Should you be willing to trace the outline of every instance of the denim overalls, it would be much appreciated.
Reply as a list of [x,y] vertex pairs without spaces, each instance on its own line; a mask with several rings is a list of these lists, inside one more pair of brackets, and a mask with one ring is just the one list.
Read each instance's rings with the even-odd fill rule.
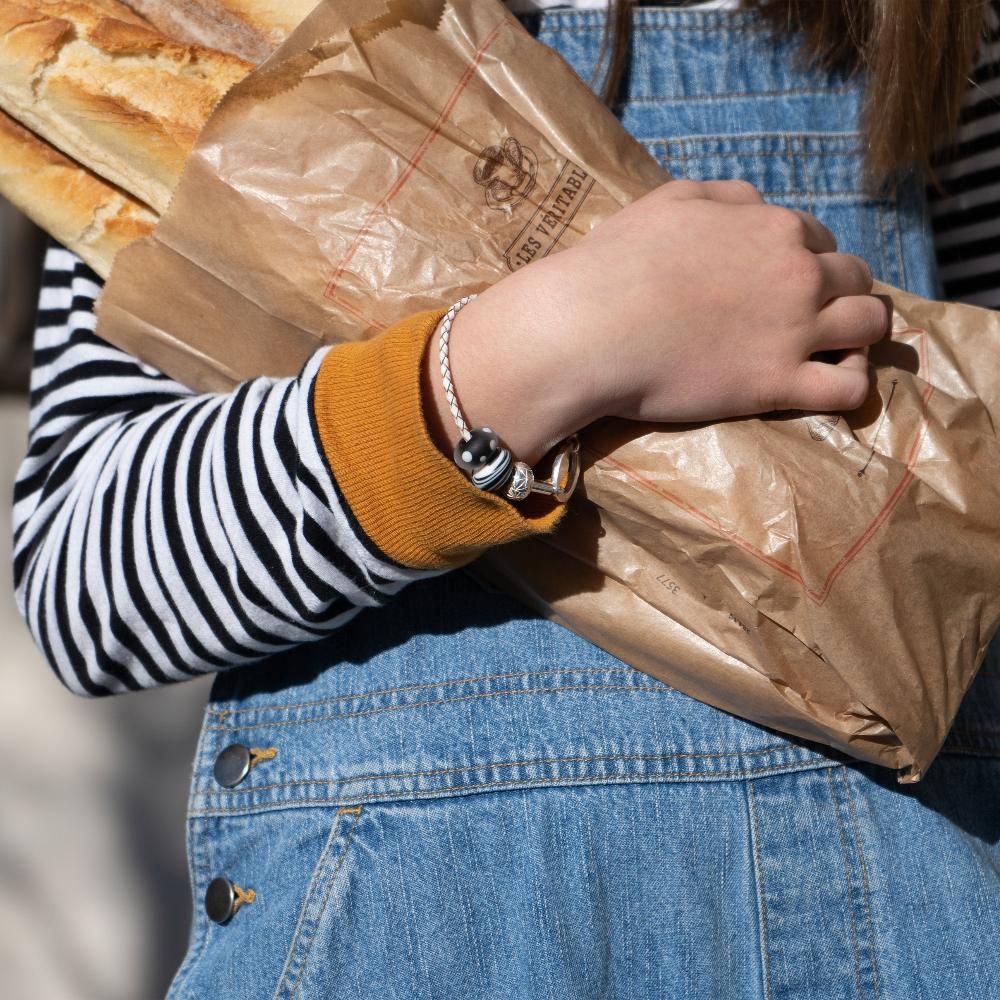
[[[1000,664],[991,659],[970,694],[944,752],[920,785],[898,786],[892,773],[777,734],[690,699],[458,572],[410,587],[383,609],[366,612],[327,640],[217,677],[196,756],[189,820],[189,848],[195,912],[189,951],[171,990],[173,1000],[348,997],[411,1000],[622,998],[845,1000],[985,1000],[1000,988]],[[927,296],[937,291],[926,214],[917,185],[878,201],[861,193],[857,84],[803,68],[791,43],[770,40],[753,14],[638,8],[633,53],[620,110],[623,122],[676,177],[749,179],[772,201],[815,213],[883,279]],[[551,13],[525,22],[588,79],[599,51],[603,13]]]

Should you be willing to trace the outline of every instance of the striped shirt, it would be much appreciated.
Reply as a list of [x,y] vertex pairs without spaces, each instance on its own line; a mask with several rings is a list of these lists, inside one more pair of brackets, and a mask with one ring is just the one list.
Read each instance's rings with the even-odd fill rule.
[[[96,337],[93,307],[101,282],[74,254],[54,246],[46,257],[35,342],[28,451],[16,480],[14,511],[14,579],[17,604],[37,642],[62,682],[77,694],[94,696],[156,686],[252,662],[330,633],[363,608],[381,604],[408,583],[437,571],[407,569],[384,556],[362,531],[333,475],[320,440],[312,403],[319,365],[330,348],[318,350],[295,379],[255,378],[226,394],[196,394]],[[1000,307],[1000,253],[992,236],[1000,214],[1000,23],[995,10],[990,35],[964,107],[956,150],[943,170],[944,194],[931,194],[933,219],[948,297]]]
[[364,607],[380,604],[410,581],[431,573],[406,569],[386,559],[367,541],[339,492],[319,440],[310,398],[319,366],[329,347],[316,352],[296,379],[255,378],[226,394],[196,394],[96,337],[94,302],[101,286],[98,277],[72,253],[54,246],[46,256],[35,344],[28,451],[17,477],[14,499],[14,573],[17,603],[34,637],[62,681],[78,695],[101,695],[160,685],[263,658],[280,650],[327,635]]
[[1000,309],[1000,132],[1000,0],[994,0],[989,11],[989,31],[978,63],[970,75],[970,85],[963,100],[956,144],[935,164],[942,191],[929,190],[938,262],[946,299],[963,301],[988,308]]

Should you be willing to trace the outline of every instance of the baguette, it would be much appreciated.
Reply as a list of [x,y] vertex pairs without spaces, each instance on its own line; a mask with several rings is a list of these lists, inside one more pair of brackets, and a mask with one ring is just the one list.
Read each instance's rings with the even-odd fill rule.
[[111,0],[27,0],[21,3],[0,0],[0,108],[63,152],[162,214],[180,177],[183,165],[211,111],[229,88],[253,69],[250,63],[226,53],[173,40],[146,26],[138,15]]
[[0,111],[0,193],[61,243],[75,252],[103,278],[108,277],[116,252],[135,239],[151,233],[158,217],[147,207],[80,166]]
[[[128,23],[132,23],[147,27],[152,25],[138,12],[119,0],[78,0],[81,4],[111,17]],[[57,8],[62,4],[62,0],[21,0],[20,5],[32,7],[42,10],[52,8],[54,14],[58,16]]]
[[253,63],[263,62],[314,8],[318,0],[127,0],[129,6],[165,34],[178,40],[200,44],[231,53]]

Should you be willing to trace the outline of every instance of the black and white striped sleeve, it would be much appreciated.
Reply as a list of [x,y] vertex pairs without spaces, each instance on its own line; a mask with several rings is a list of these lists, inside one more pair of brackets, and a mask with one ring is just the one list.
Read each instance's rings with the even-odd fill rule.
[[95,696],[160,685],[262,659],[284,648],[326,636],[363,607],[380,604],[410,581],[436,571],[406,569],[384,556],[366,538],[343,499],[324,455],[309,398],[326,348],[315,353],[297,378],[254,378],[226,394],[196,394],[96,337],[93,306],[101,282],[75,255],[54,245],[47,254],[36,336],[28,449],[17,478],[14,501],[14,578],[17,604],[36,640],[63,683],[78,694]]
[[988,11],[987,34],[969,78],[969,86],[963,99],[955,142],[942,152],[934,166],[939,184],[928,189],[937,257],[945,298],[994,309],[1000,308],[1000,0],[994,0]]

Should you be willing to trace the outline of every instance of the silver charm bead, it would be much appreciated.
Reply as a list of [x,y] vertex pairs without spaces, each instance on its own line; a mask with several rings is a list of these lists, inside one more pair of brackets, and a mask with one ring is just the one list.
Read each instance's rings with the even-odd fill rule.
[[525,462],[515,462],[513,474],[505,492],[505,496],[512,501],[519,501],[525,499],[531,491],[534,484],[534,475],[532,469]]

